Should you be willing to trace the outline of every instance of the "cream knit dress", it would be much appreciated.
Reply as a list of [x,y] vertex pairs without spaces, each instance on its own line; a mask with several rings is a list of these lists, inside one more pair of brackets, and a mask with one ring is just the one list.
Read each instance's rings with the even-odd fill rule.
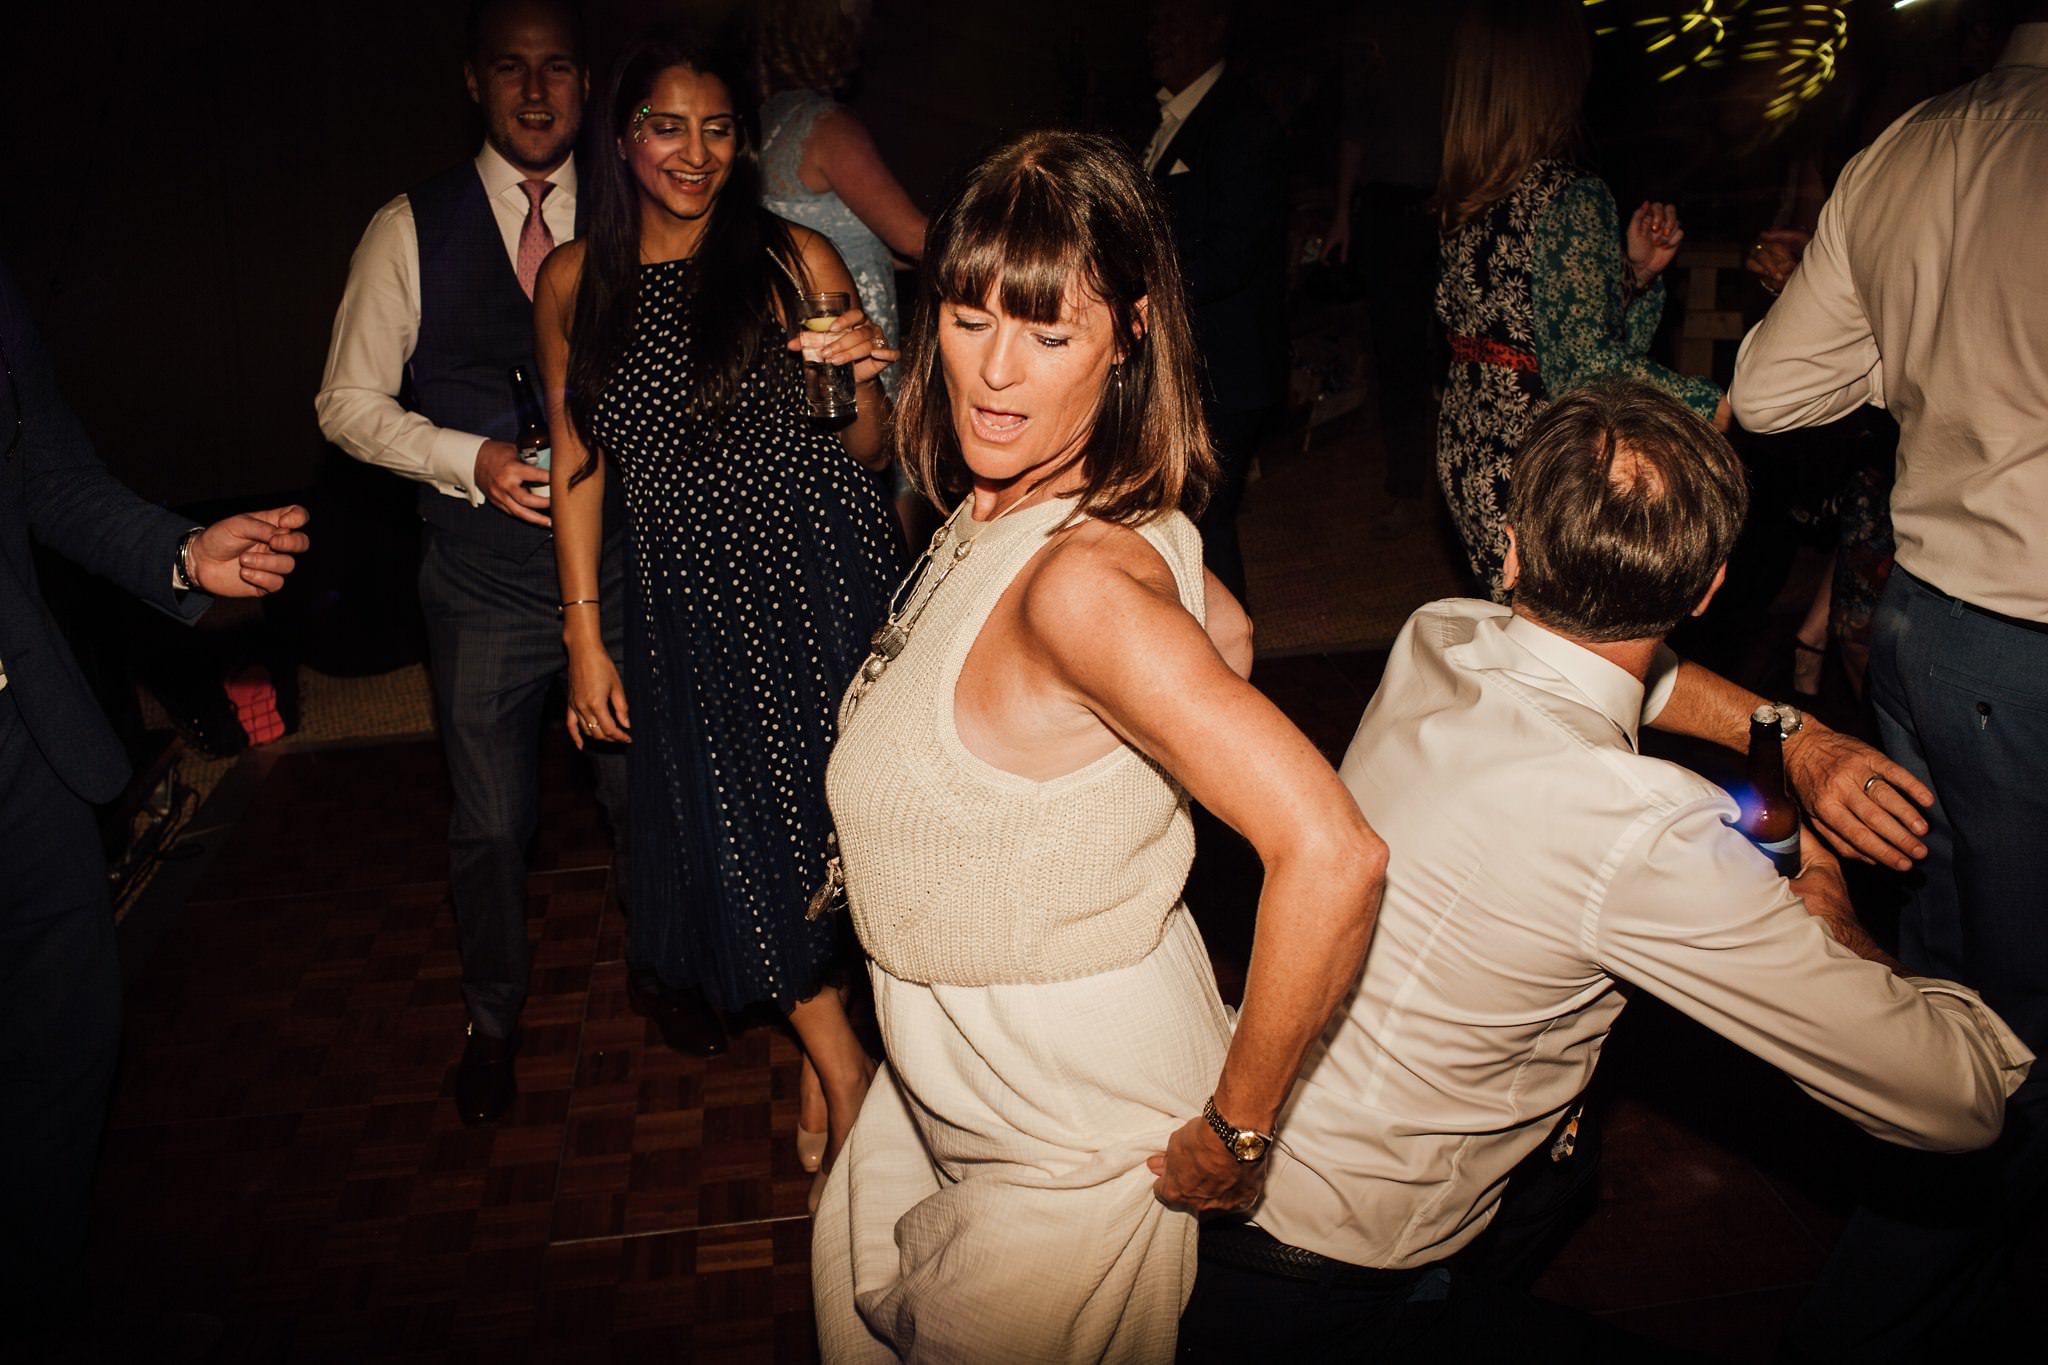
[[[1020,778],[974,757],[957,736],[952,701],[963,662],[997,600],[1073,505],[1055,500],[991,521],[932,599],[902,652],[842,723],[827,779],[854,923],[868,952],[887,1061],[824,1191],[813,1239],[813,1290],[824,1359],[842,1361],[1168,1361],[1195,1269],[1196,1220],[1158,1205],[1146,1161],[1204,1102],[1220,1069],[1231,1029],[1200,937],[1179,899],[1194,847],[1185,793],[1164,772],[1127,746],[1050,783]],[[1177,512],[1138,529],[1172,569],[1185,606],[1203,615],[1200,538]]]

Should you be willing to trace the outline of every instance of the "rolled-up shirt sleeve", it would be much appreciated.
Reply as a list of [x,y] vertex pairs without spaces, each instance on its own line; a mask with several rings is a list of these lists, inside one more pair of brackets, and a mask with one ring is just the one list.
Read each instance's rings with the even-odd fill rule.
[[1883,368],[1873,329],[1852,276],[1845,239],[1846,219],[1857,191],[1860,154],[1846,168],[1820,214],[1816,232],[1780,297],[1741,343],[1728,401],[1743,428],[1764,434],[1823,424],[1839,419],[1866,402],[1885,407]]
[[1811,1095],[1881,1140],[1934,1152],[1974,1150],[1992,1143],[2002,1129],[2005,1100],[2026,1076],[2033,1055],[1994,1012],[1966,988],[1946,981],[1900,977],[1840,946],[1759,853],[1726,823],[1737,815],[1734,803],[1724,798],[1646,814],[1609,862],[1613,875],[1584,924],[1589,950],[1605,970],[1644,989],[1783,1072]]
[[375,214],[352,258],[315,407],[322,434],[353,457],[480,504],[484,494],[473,485],[476,458],[485,436],[437,426],[398,402],[407,365],[417,344],[421,314],[417,235],[409,200],[402,195]]

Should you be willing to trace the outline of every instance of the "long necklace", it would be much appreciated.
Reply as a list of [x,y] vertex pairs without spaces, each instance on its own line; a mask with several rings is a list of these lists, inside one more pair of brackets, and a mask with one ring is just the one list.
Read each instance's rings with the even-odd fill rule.
[[[934,534],[927,547],[891,595],[886,618],[870,638],[870,652],[855,677],[840,724],[841,735],[866,694],[903,651],[927,607],[947,579],[968,558],[981,535],[1033,497],[1029,491],[970,534],[957,534],[955,526],[973,502],[970,494]],[[808,899],[805,919],[813,921],[842,903],[845,880],[835,830],[827,836],[826,877]]]

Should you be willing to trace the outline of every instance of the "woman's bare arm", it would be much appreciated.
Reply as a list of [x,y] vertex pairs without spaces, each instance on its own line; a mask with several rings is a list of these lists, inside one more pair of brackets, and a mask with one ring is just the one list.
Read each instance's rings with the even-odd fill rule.
[[566,725],[573,743],[580,749],[586,736],[629,743],[629,716],[623,685],[603,643],[599,561],[603,536],[603,491],[606,474],[601,457],[590,477],[571,484],[589,454],[567,412],[565,397],[570,345],[569,330],[583,257],[582,243],[574,241],[551,253],[543,263],[535,287],[535,352],[550,429],[550,484],[556,557],[561,593],[564,643],[569,657],[569,692]]
[[923,257],[927,217],[914,203],[888,168],[867,129],[853,113],[840,107],[818,120],[805,144],[802,171],[812,171],[898,257],[915,263]]
[[[1194,798],[1252,842],[1266,869],[1243,1008],[1215,1092],[1216,1109],[1233,1125],[1271,1132],[1308,1049],[1357,978],[1370,939],[1383,885],[1386,851],[1330,765],[1272,703],[1233,671],[1179,600],[1170,571],[1148,544],[1122,528],[1090,526],[1046,560],[1019,601],[1025,647],[1042,650],[1057,686],[1180,781]],[[1201,1118],[1193,1117],[1155,1162],[1162,1201],[1196,1209],[1241,1207],[1257,1195],[1265,1166],[1237,1164]]]

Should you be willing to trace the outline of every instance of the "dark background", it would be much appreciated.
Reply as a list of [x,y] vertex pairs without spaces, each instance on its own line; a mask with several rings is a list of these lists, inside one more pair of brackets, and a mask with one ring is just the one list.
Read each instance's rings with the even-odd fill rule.
[[[374,209],[424,176],[474,152],[482,132],[461,82],[463,0],[357,0],[303,5],[241,1],[187,5],[16,3],[0,21],[0,155],[8,169],[0,245],[29,294],[70,398],[113,469],[148,497],[185,505],[299,494],[334,460],[313,422],[312,403],[350,254]],[[876,0],[863,73],[850,99],[912,195],[930,209],[954,170],[1002,134],[1055,122],[1150,131],[1152,84],[1145,71],[1143,0]],[[1883,0],[1860,0],[1840,78],[1784,139],[1759,146],[1751,76],[1699,73],[1665,84],[1626,40],[1601,39],[1589,117],[1591,149],[1625,207],[1644,194],[1683,199],[1694,238],[1769,211],[1788,149],[1825,145],[1831,163],[1880,128],[1893,90],[1936,89],[1955,57],[1954,0],[1932,0],[1896,15]],[[1335,140],[1340,21],[1351,0],[1277,0],[1242,7],[1235,56],[1294,121],[1289,158],[1306,216],[1325,215]],[[723,14],[746,0],[591,0],[584,9],[596,69],[627,35],[664,16]]]

